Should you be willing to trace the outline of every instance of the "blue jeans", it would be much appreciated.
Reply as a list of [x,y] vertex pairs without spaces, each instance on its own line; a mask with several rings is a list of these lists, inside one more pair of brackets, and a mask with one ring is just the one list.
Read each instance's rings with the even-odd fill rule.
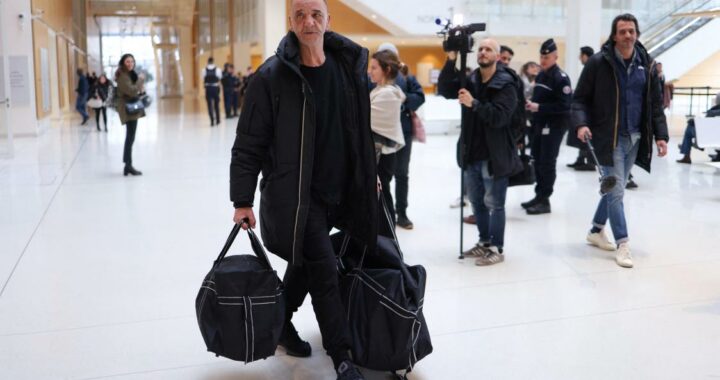
[[494,177],[489,174],[488,161],[477,161],[467,166],[465,170],[465,181],[469,199],[471,203],[476,220],[479,233],[479,239],[481,243],[488,243],[501,249],[504,243],[504,235],[506,218],[505,215],[505,203],[508,184],[508,177]]
[[696,134],[694,122],[692,123],[688,122],[687,126],[685,130],[680,151],[681,154],[685,155],[689,155],[691,151],[692,145],[692,140],[695,138]]
[[87,100],[84,96],[78,96],[76,102],[76,110],[80,113],[84,120],[89,118],[89,116],[86,108]]
[[640,138],[640,134],[636,133],[631,136],[625,135],[619,136],[618,142],[613,154],[613,166],[602,166],[601,168],[605,176],[611,175],[617,177],[617,182],[610,192],[602,196],[593,219],[593,226],[603,229],[609,218],[616,244],[622,243],[628,240],[628,233],[624,210],[624,205],[623,200],[625,187],[638,153]]

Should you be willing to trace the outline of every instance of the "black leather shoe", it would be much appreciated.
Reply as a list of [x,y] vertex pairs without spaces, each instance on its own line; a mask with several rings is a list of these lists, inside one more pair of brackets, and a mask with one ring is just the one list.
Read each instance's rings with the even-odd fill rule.
[[547,200],[542,201],[542,199],[540,202],[526,209],[527,214],[530,215],[537,215],[551,213],[551,209],[550,202]]
[[405,214],[398,214],[397,221],[397,226],[398,226],[405,229],[412,230],[414,227],[413,222],[409,220]]
[[124,176],[130,175],[135,176],[143,175],[142,174],[142,172],[135,169],[134,167],[130,166],[125,166],[124,171]]
[[287,322],[284,327],[278,344],[284,348],[289,356],[302,357],[307,357],[311,356],[312,351],[309,343],[301,339],[292,322]]
[[595,171],[595,165],[590,163],[583,163],[574,167],[574,170],[579,171]]
[[582,159],[580,158],[578,158],[574,163],[566,164],[567,167],[572,168],[576,168],[578,166],[583,164],[584,163]]
[[534,198],[529,201],[521,203],[521,207],[525,209],[532,207],[541,202],[541,199],[536,196]]

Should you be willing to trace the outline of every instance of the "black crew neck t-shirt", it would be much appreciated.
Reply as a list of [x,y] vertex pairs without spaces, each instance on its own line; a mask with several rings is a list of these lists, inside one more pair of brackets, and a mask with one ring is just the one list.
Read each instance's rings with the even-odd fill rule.
[[311,188],[313,195],[330,205],[336,205],[342,201],[346,183],[348,162],[345,144],[345,137],[341,120],[341,100],[342,96],[341,73],[339,65],[331,55],[327,53],[325,62],[319,67],[300,66],[301,72],[311,87],[312,95],[308,96],[308,107],[314,107],[315,135],[313,172]]

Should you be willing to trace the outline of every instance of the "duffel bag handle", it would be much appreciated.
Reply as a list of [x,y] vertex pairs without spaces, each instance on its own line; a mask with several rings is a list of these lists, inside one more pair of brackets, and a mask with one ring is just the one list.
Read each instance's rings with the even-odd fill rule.
[[[262,262],[268,270],[273,270],[266,253],[257,236],[252,229],[248,226],[247,230],[253,252]],[[225,257],[243,225],[248,223],[247,220],[242,220],[240,224],[235,224],[232,229],[228,238],[219,255],[213,264],[216,265]]]

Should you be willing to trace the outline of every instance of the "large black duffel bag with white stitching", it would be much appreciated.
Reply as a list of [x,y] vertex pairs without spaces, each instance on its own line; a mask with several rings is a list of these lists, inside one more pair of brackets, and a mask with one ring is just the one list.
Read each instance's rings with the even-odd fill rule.
[[344,304],[352,341],[351,351],[354,363],[365,368],[384,371],[411,371],[414,365],[433,350],[429,332],[423,313],[423,307],[426,277],[425,269],[421,265],[409,266],[403,262],[403,256],[389,218],[383,197],[380,195],[382,229],[389,232],[392,237],[378,235],[376,252],[368,252],[362,242],[342,232],[332,235],[331,239],[337,255],[340,278],[341,298]]
[[212,268],[205,278],[196,299],[196,310],[199,327],[208,350],[219,356],[248,363],[274,355],[284,323],[285,313],[285,304],[282,283],[273,269],[261,244],[256,235],[248,228],[248,234],[255,255],[237,255],[225,257],[240,229],[240,225],[236,225]]

